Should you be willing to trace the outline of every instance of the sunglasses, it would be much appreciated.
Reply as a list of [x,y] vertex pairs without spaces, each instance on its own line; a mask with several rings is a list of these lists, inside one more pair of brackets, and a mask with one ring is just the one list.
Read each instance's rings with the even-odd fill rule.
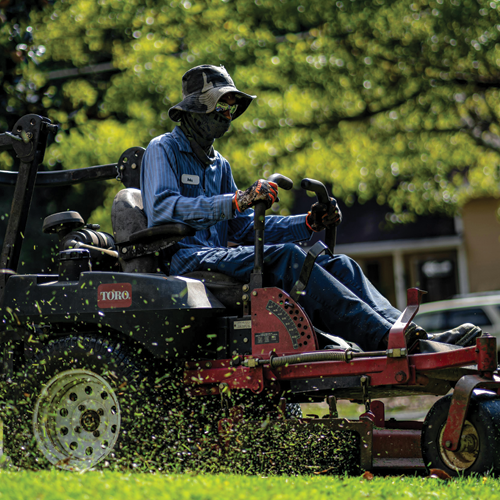
[[239,105],[235,104],[231,105],[227,103],[223,102],[218,102],[215,108],[215,112],[223,114],[228,111],[230,112],[231,117],[233,117]]

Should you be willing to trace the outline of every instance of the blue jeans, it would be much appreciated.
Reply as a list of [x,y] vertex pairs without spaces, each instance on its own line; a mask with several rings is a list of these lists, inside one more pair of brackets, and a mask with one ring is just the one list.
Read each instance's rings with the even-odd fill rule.
[[[381,295],[365,276],[357,263],[345,255],[321,255],[317,259],[308,284],[299,301],[316,327],[337,336],[356,343],[364,350],[377,350],[383,336],[388,332],[402,312],[392,306],[386,298]],[[289,292],[299,277],[306,254],[301,248],[292,243],[276,245],[264,245],[264,272],[265,286],[275,286]],[[232,248],[221,248],[206,252],[201,262],[199,270],[217,271],[234,277],[245,282],[249,281],[254,261],[254,246]]]

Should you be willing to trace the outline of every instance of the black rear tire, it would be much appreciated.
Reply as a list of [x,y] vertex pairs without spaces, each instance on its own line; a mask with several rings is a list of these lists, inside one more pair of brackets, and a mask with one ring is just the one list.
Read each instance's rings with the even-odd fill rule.
[[[6,416],[4,429],[5,451],[15,465],[30,468],[46,468],[52,466],[70,470],[89,469],[105,459],[111,461],[129,460],[131,450],[139,448],[137,428],[145,411],[144,406],[145,396],[149,391],[148,378],[138,359],[117,342],[89,336],[63,337],[50,343],[38,352],[18,376],[11,392],[12,405]],[[134,443],[134,448],[128,446]]]
[[468,412],[462,433],[459,449],[454,452],[447,450],[441,443],[441,439],[448,416],[451,402],[451,395],[446,396],[437,401],[426,416],[423,424],[421,445],[424,463],[428,469],[434,468],[443,470],[451,476],[492,473],[496,474],[500,473],[500,399],[497,395],[483,391],[475,391],[472,396]]

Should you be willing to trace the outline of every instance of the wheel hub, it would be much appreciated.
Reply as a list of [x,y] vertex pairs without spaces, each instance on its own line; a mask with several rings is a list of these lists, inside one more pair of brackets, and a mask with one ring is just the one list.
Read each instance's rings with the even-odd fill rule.
[[102,377],[89,370],[69,370],[58,374],[48,381],[37,400],[32,422],[35,439],[40,450],[49,461],[61,468],[72,470],[89,468],[96,464],[109,454],[113,448],[119,435],[121,419],[120,408],[117,397],[109,383]]
[[457,471],[465,470],[471,467],[476,460],[479,454],[480,446],[479,437],[476,429],[467,419],[464,424],[458,449],[455,451],[447,450],[442,444],[442,438],[444,433],[445,425],[441,431],[439,443],[441,456],[445,464],[450,468]]
[[100,424],[100,420],[99,415],[96,411],[92,410],[87,410],[82,415],[81,420],[81,424],[84,429],[89,432],[93,432],[97,430]]

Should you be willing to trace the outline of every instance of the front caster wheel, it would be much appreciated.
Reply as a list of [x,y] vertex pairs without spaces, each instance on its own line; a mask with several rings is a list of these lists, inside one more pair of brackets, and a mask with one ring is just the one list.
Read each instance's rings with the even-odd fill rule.
[[443,397],[435,403],[424,420],[422,432],[422,453],[425,465],[429,469],[434,468],[443,470],[453,476],[463,475],[467,476],[474,473],[483,474],[491,472],[496,474],[500,473],[500,398],[494,394],[481,391],[477,391],[472,396],[469,409],[463,429],[458,449],[454,451],[449,451],[441,443],[451,403],[451,395]]

